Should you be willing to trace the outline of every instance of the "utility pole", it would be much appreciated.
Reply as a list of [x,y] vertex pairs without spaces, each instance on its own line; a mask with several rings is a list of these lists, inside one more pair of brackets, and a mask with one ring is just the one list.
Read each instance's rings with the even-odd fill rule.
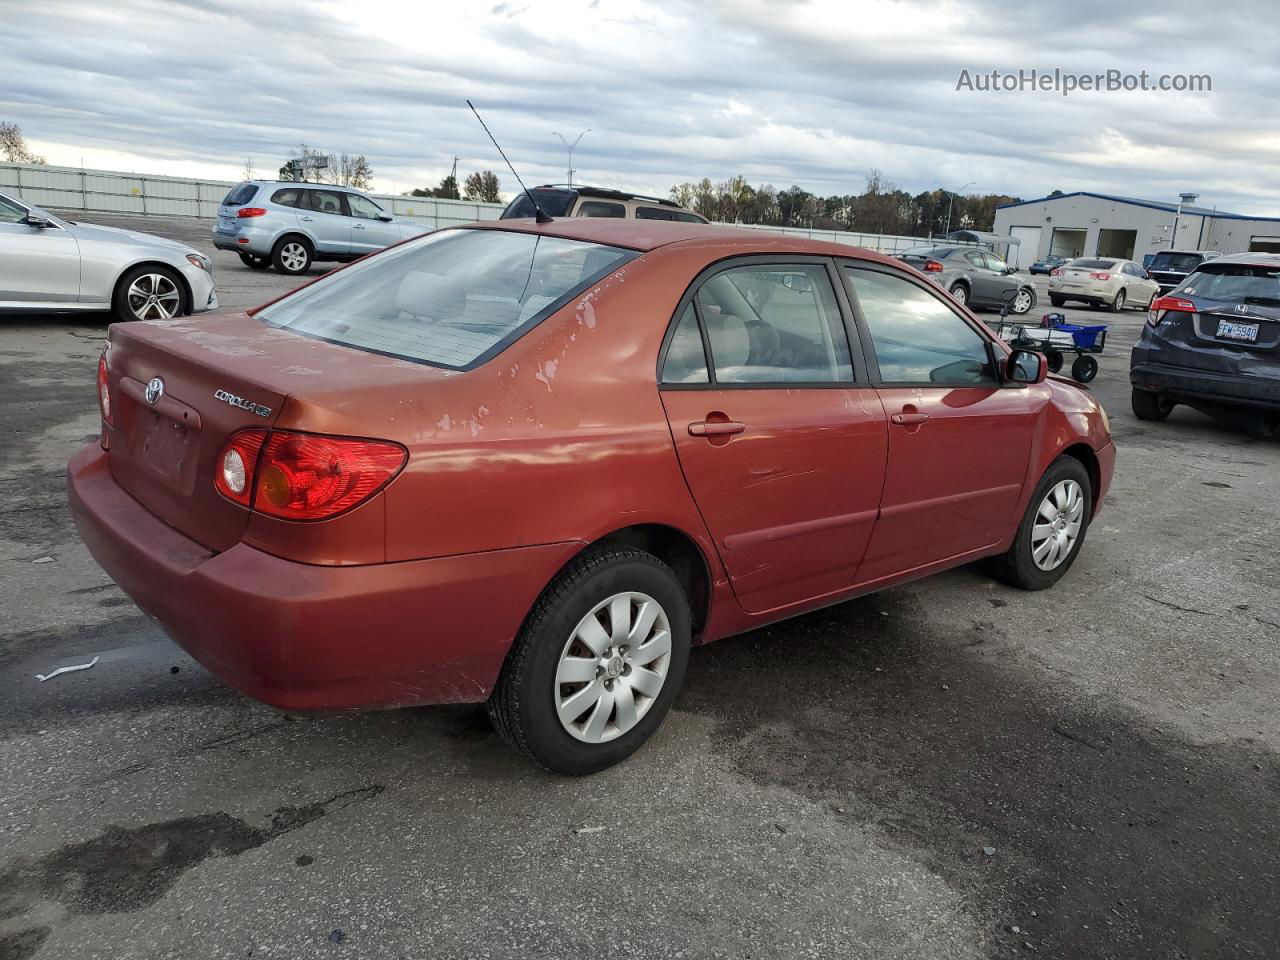
[[1177,250],[1177,232],[1183,205],[1193,205],[1198,198],[1198,194],[1188,192],[1180,193],[1180,198],[1175,216],[1172,235],[1170,239],[1170,247]]
[[589,127],[580,133],[571,144],[565,139],[565,137],[557,132],[554,134],[561,140],[568,152],[568,163],[567,178],[568,186],[572,187],[574,169],[573,164],[573,154],[574,150],[582,138],[586,133],[591,132]]
[[[949,235],[952,216],[952,212],[955,198],[959,191],[949,192],[949,202],[948,211],[944,236]],[[974,184],[974,182],[969,182],[958,189],[962,190]]]

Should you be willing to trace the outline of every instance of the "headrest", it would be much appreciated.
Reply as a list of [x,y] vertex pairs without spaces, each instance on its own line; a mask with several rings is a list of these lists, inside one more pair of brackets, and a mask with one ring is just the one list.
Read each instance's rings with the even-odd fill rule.
[[747,364],[751,350],[751,337],[746,325],[737,315],[705,311],[704,321],[718,373],[727,369],[741,367]]
[[399,310],[411,314],[436,320],[448,320],[461,315],[466,309],[466,288],[458,280],[434,273],[415,271],[409,273],[401,280],[396,297],[396,305]]

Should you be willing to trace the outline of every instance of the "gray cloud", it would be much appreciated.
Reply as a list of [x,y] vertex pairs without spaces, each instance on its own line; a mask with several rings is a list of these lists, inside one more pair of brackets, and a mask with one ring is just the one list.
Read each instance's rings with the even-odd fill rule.
[[[1077,0],[1069,8],[951,0],[829,2],[621,0],[483,4],[455,11],[383,0],[285,7],[244,0],[69,2],[0,1],[0,20],[6,24],[6,62],[0,86],[0,118],[20,122],[30,138],[71,157],[78,148],[141,155],[154,172],[179,172],[183,164],[220,165],[230,179],[249,154],[260,172],[272,172],[297,142],[369,154],[380,190],[435,184],[458,155],[460,169],[496,168],[508,189],[515,187],[462,100],[474,99],[528,181],[563,180],[566,159],[554,130],[570,136],[591,127],[574,157],[582,179],[662,193],[677,180],[735,175],[822,192],[856,192],[873,166],[911,192],[975,181],[973,189],[1033,196],[1055,189],[1088,189],[1165,199],[1190,188],[1221,208],[1280,215],[1280,185],[1266,175],[1280,155],[1274,108],[1280,83],[1272,58],[1269,3],[1238,2],[1215,18],[1199,3],[1165,0],[1156,12],[1120,11],[1112,0]],[[1212,74],[1213,93],[1189,95],[1120,93],[1077,94],[956,92],[958,73],[1056,67],[1081,73],[1117,69]]]

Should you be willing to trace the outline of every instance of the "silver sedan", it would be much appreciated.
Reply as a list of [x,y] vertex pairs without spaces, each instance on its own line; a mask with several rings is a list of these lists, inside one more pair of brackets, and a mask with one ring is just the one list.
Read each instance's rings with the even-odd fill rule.
[[187,246],[147,234],[66,220],[5,194],[0,194],[0,313],[58,313],[111,311],[118,320],[162,320],[217,308],[210,258]]

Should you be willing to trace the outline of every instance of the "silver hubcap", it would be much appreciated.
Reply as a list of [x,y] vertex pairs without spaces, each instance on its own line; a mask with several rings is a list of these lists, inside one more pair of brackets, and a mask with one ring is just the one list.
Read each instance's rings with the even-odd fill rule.
[[307,261],[307,254],[305,249],[300,243],[287,243],[281,250],[281,260],[287,270],[294,272],[302,270],[305,266]]
[[1075,480],[1064,480],[1053,487],[1040,504],[1031,538],[1032,559],[1040,569],[1047,571],[1053,570],[1063,563],[1071,553],[1078,539],[1082,523],[1084,506],[1083,490]]
[[1122,309],[1124,307],[1126,300],[1126,296],[1123,290],[1117,294],[1115,304],[1117,310]]
[[671,661],[671,629],[666,613],[656,600],[642,593],[629,592],[614,595],[601,602],[579,622],[562,650],[555,678],[555,703],[562,727],[575,739],[589,743],[607,742],[628,732],[646,715],[662,690]]
[[952,294],[955,299],[962,304],[966,302],[967,296],[966,289],[962,286],[959,285],[952,289]]
[[1014,301],[1013,307],[1013,311],[1020,314],[1028,311],[1031,306],[1031,295],[1025,290],[1019,292]]
[[143,274],[132,283],[127,292],[127,299],[129,307],[134,316],[141,320],[166,320],[172,318],[179,310],[181,299],[179,290],[173,280],[163,274]]

